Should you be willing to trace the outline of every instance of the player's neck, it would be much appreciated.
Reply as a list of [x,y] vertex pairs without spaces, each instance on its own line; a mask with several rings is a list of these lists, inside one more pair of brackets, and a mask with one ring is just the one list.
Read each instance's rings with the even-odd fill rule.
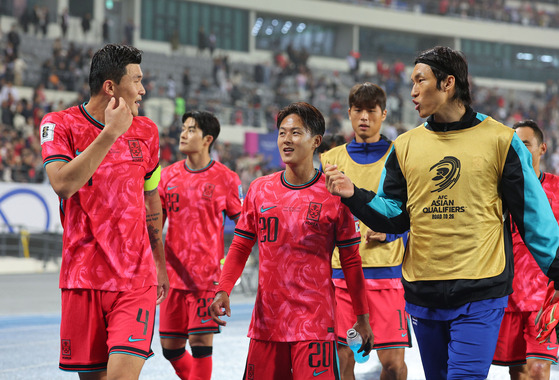
[[304,165],[287,165],[285,172],[285,180],[293,185],[302,185],[312,180],[316,173],[316,171],[311,160],[310,164]]
[[99,97],[92,97],[89,101],[85,106],[85,108],[89,115],[99,122],[105,125],[105,110],[108,103]]
[[194,170],[200,170],[204,168],[210,163],[211,159],[209,152],[204,152],[206,153],[189,153],[186,159],[186,165],[187,163],[189,169]]

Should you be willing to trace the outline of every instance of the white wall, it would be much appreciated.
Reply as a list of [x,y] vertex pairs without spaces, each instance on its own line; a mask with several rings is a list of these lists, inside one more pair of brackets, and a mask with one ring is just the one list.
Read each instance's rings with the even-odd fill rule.
[[62,227],[60,222],[58,198],[52,189],[49,184],[34,184],[6,183],[0,182],[0,232],[18,232],[22,230],[26,230],[30,232],[62,232]]

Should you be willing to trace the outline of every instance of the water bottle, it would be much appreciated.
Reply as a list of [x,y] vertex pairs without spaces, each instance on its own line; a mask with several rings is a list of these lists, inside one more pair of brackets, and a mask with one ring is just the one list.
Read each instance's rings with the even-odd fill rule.
[[354,353],[354,358],[357,363],[364,363],[368,361],[369,355],[364,356],[364,351],[359,353],[357,352],[360,348],[362,344],[362,339],[359,333],[354,329],[352,328],[347,331],[347,342],[349,347]]

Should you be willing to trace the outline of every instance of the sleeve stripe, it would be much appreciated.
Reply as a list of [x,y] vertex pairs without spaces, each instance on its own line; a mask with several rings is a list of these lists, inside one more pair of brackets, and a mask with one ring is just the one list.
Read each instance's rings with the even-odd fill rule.
[[65,155],[54,155],[46,157],[43,161],[43,166],[46,167],[46,165],[52,162],[59,161],[65,162],[69,162],[73,159],[72,158]]
[[336,245],[340,248],[342,248],[352,246],[358,244],[360,244],[361,240],[361,237],[358,237],[354,238],[336,242]]
[[238,213],[231,216],[228,217],[233,220],[238,218],[241,214],[241,212]]
[[236,235],[242,238],[248,239],[251,240],[255,239],[256,235],[252,233],[235,228],[234,233],[234,235]]

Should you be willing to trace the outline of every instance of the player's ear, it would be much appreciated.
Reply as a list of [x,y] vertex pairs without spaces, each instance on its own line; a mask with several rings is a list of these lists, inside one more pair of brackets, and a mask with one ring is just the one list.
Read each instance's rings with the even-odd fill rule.
[[114,82],[111,80],[106,80],[103,84],[102,89],[106,94],[112,97],[115,93],[115,89]]
[[547,144],[545,142],[541,142],[543,143],[540,146],[540,156],[546,153],[547,149]]
[[315,135],[313,138],[313,149],[316,149],[321,145],[323,136],[319,135]]
[[209,146],[210,146],[213,141],[214,141],[214,137],[210,135],[206,135],[205,137],[204,135],[204,140],[206,145]]

